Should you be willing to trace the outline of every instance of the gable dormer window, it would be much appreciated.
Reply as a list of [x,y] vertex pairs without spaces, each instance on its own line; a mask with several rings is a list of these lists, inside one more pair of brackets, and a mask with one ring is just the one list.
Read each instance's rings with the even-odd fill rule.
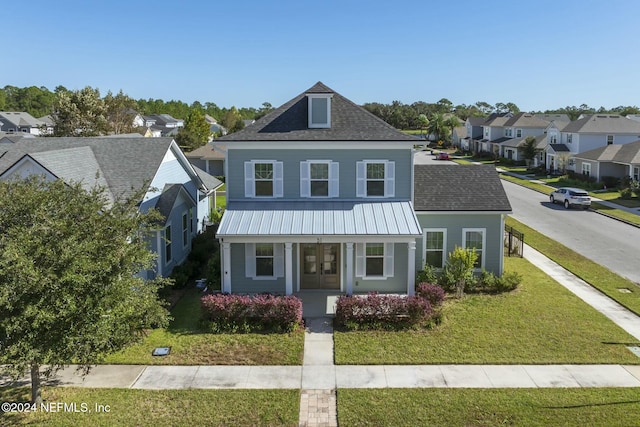
[[308,128],[331,128],[331,94],[308,94]]

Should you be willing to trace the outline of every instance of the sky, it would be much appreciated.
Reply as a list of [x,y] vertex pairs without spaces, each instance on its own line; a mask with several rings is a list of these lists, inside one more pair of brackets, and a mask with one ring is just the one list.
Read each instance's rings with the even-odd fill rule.
[[135,99],[149,99],[212,102],[221,107],[259,107],[266,101],[277,107],[320,81],[356,103],[399,101],[408,104],[418,101],[436,102],[444,97],[456,104],[513,102],[523,111],[543,110],[581,104],[609,108],[621,105],[640,105],[640,63],[638,27],[640,0],[437,1],[433,0],[270,0],[97,1],[89,0],[31,1],[21,10],[22,16],[2,20],[3,63],[0,67],[0,86],[44,86],[51,90],[60,85],[73,90],[89,86],[99,89],[102,94],[121,91]]

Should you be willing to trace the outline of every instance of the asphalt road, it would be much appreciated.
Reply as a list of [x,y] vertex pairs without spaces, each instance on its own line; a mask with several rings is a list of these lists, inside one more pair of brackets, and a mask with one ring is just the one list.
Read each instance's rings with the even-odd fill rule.
[[523,223],[594,261],[631,280],[640,284],[640,229],[609,218],[591,211],[586,211],[579,209],[565,209],[560,205],[552,205],[547,196],[537,192],[503,180],[503,185],[510,201],[513,211],[513,217]]

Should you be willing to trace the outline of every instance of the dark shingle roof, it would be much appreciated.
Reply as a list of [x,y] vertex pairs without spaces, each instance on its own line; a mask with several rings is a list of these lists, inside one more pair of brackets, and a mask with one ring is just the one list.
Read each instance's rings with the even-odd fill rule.
[[608,133],[612,134],[621,133],[628,133],[640,135],[640,122],[635,121],[619,115],[607,114],[591,114],[570,123],[562,130],[563,132],[582,133]]
[[[77,155],[72,157],[66,157],[66,161],[74,163],[89,163],[95,161],[101,169],[87,172],[89,179],[95,179],[95,174],[100,171],[104,176],[110,191],[114,197],[131,195],[133,189],[141,188],[144,184],[148,185],[153,178],[173,140],[172,138],[94,138],[72,137],[54,138],[53,137],[26,139],[9,146],[6,154],[0,160],[0,175],[11,166],[25,154],[30,154],[41,153],[87,147],[91,150],[76,150]],[[63,168],[64,164],[57,161],[57,169]],[[57,175],[61,171],[51,171]]]
[[[310,88],[257,121],[252,125],[238,132],[219,138],[219,141],[335,141],[414,141],[418,138],[404,134],[385,122],[326,86],[319,82]],[[310,128],[308,124],[308,102],[306,97],[307,93],[328,93],[333,94],[331,101],[331,128]]]
[[414,165],[414,207],[416,211],[481,211],[510,212],[512,209],[499,177],[493,165]]
[[570,152],[571,150],[564,144],[549,144],[548,146],[554,150],[556,152]]
[[631,164],[640,164],[640,140],[631,143],[623,144],[612,144],[592,150],[577,154],[575,157],[580,159],[601,161],[602,162],[611,162]]

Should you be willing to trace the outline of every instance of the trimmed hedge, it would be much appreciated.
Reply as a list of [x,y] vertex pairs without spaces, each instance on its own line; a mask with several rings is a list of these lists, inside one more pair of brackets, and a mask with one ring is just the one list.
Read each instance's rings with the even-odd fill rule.
[[416,289],[416,295],[421,297],[427,299],[432,306],[440,306],[444,302],[445,296],[445,292],[443,288],[438,285],[429,283],[419,283]]
[[340,296],[337,301],[335,318],[337,325],[350,330],[373,330],[377,329],[390,330],[396,330],[414,328],[421,326],[429,326],[434,317],[434,312],[428,300],[419,296],[382,295],[372,292],[365,296]]
[[258,332],[292,332],[302,325],[302,301],[296,296],[277,296],[269,294],[247,295],[225,294],[204,295],[201,299],[203,318],[207,328],[213,332],[239,332],[243,333]]

